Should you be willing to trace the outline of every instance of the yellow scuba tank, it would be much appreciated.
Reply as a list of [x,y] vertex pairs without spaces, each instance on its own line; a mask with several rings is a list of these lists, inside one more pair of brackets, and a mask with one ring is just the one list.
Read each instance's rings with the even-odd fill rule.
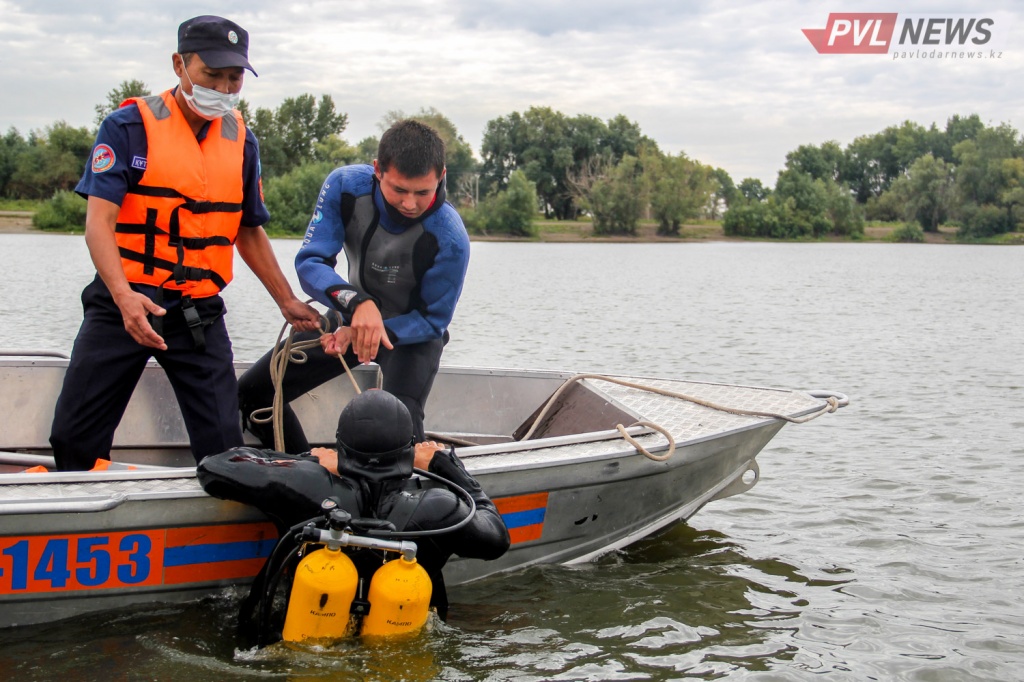
[[369,613],[364,617],[360,633],[364,636],[392,636],[418,632],[426,622],[432,590],[432,583],[425,569],[417,563],[416,558],[408,559],[404,557],[386,563],[375,572],[371,580],[367,598],[370,604]]
[[326,547],[308,553],[297,566],[288,604],[282,636],[285,641],[296,642],[316,638],[338,639],[349,634],[350,610],[358,586],[358,572],[352,560],[337,548]]

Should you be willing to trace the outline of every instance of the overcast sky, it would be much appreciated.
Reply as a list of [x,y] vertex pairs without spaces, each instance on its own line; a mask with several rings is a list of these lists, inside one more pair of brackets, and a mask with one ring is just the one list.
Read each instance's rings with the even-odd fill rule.
[[[247,77],[242,95],[252,105],[274,108],[288,96],[329,94],[350,120],[343,136],[351,142],[379,133],[378,123],[387,111],[435,107],[451,119],[476,151],[488,120],[535,106],[549,106],[568,115],[589,114],[606,120],[622,112],[665,149],[727,170],[736,181],[753,176],[773,185],[788,152],[800,145],[835,140],[844,146],[855,138],[907,120],[943,126],[950,115],[978,113],[987,124],[1006,122],[1024,130],[1024,22],[1020,3],[998,0],[964,2],[762,2],[658,0],[373,0],[248,0],[234,3],[139,0],[0,0],[0,130],[14,125],[23,135],[62,119],[75,126],[93,126],[94,109],[122,80],[141,79],[155,92],[176,84],[171,68],[178,23],[194,15],[214,13],[231,18],[250,32],[250,60],[261,76]],[[1000,58],[892,60],[892,55],[819,55],[800,29],[825,28],[829,12],[891,12],[932,16],[997,16],[992,42],[1002,51]]]

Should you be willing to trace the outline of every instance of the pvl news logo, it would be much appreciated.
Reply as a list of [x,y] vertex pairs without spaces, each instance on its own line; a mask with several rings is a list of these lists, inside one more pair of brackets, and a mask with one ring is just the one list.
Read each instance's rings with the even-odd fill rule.
[[830,13],[825,29],[801,29],[819,54],[892,54],[892,59],[923,58],[995,59],[1002,57],[1002,51],[995,49],[997,25],[997,17],[990,15],[899,15],[895,13]]

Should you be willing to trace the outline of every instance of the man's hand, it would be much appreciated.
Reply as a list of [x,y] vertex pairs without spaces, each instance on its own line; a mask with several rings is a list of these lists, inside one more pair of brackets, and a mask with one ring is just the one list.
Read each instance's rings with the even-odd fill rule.
[[291,324],[297,331],[313,331],[319,329],[320,325],[320,314],[316,309],[309,305],[300,301],[296,298],[292,298],[280,306],[281,313],[290,325]]
[[[415,444],[414,449],[414,467],[424,470],[428,469],[430,463],[436,452],[444,449],[442,445],[434,441],[428,441]],[[328,469],[333,474],[340,475],[338,471],[338,452],[332,448],[316,447],[311,449],[310,454],[317,457],[321,465]]]
[[159,317],[166,314],[166,310],[144,295],[127,288],[124,293],[115,298],[115,302],[121,313],[126,331],[130,334],[135,341],[141,345],[161,350],[167,350],[167,346],[163,338],[155,332],[148,319],[146,314],[152,314]]
[[162,337],[155,332],[147,318],[148,313],[161,317],[167,312],[146,296],[132,290],[124,272],[115,235],[116,225],[120,209],[119,205],[95,196],[89,196],[87,206],[85,240],[98,273],[109,291],[122,316],[125,329],[136,342],[143,346],[167,351],[167,346]]
[[301,331],[312,331],[319,328],[319,313],[313,308],[303,303],[296,298],[276,259],[270,241],[262,227],[241,227],[236,237],[235,246],[239,255],[263,284],[273,299],[278,304],[282,314],[289,324]]
[[320,338],[320,342],[323,349],[328,355],[339,356],[347,352],[351,343],[351,329],[348,327],[340,327],[333,333],[323,334]]
[[437,451],[444,449],[442,445],[434,441],[427,441],[415,444],[414,467],[424,470],[428,469],[430,463]]
[[375,303],[370,299],[359,304],[354,313],[350,324],[352,349],[361,364],[374,361],[381,345],[390,350],[393,346],[389,339],[380,313]]
[[339,475],[338,470],[338,454],[336,450],[322,447],[315,447],[311,449],[310,454],[317,457],[320,464],[329,470],[332,474]]

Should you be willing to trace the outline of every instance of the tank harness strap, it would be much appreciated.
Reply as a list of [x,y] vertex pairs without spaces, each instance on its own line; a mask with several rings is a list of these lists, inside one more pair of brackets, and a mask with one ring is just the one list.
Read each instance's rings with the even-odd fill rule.
[[399,531],[405,530],[407,525],[419,506],[422,499],[422,495],[413,495],[408,492],[402,491],[396,498],[387,518],[395,527]]

